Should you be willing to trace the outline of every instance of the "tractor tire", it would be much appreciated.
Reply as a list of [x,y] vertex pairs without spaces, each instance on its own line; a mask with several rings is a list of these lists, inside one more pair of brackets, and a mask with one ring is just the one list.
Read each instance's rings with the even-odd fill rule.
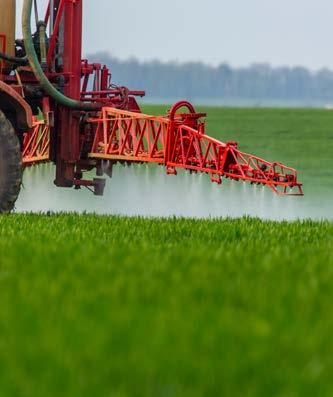
[[0,214],[10,213],[13,210],[21,188],[23,171],[22,164],[22,157],[19,140],[14,130],[12,124],[0,110]]

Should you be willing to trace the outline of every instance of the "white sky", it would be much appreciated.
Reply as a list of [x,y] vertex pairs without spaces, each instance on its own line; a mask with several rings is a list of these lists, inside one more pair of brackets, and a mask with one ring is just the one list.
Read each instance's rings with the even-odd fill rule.
[[[162,60],[193,61],[197,60],[212,64],[227,62],[235,66],[242,66],[257,62],[268,62],[274,65],[301,65],[314,69],[325,67],[333,68],[333,0],[166,0],[84,0],[84,50],[85,54],[100,51],[106,51],[121,58],[135,57],[141,60],[158,59]],[[40,4],[45,4],[47,0],[39,0]],[[23,0],[18,0],[19,7]]]

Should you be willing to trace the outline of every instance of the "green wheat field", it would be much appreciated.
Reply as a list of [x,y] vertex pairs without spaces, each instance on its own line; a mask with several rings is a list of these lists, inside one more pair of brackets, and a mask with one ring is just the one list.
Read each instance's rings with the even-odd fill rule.
[[[206,396],[257,397],[332,396],[333,383],[333,223],[327,221],[271,222],[248,218],[195,220],[189,219],[154,219],[68,214],[16,214],[0,218],[0,395],[26,397],[66,396],[73,397],[197,397]],[[308,193],[333,197],[333,112],[323,110],[211,109],[207,128],[211,135],[226,140],[239,140],[242,149],[298,168]],[[145,111],[154,114],[162,112],[162,108],[146,106]]]

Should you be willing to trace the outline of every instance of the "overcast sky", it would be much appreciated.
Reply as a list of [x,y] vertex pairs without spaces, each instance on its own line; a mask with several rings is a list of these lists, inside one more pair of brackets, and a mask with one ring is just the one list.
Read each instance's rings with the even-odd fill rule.
[[[165,61],[173,60],[182,61],[194,61],[198,60],[215,65],[225,61],[235,66],[242,66],[257,62],[268,62],[274,65],[303,65],[315,70],[324,67],[333,68],[333,0],[162,0],[84,0],[84,50],[85,54],[100,51],[106,51],[121,58],[135,57],[141,60],[159,59]],[[40,4],[45,4],[47,0],[39,0]],[[19,6],[23,0],[18,0]]]

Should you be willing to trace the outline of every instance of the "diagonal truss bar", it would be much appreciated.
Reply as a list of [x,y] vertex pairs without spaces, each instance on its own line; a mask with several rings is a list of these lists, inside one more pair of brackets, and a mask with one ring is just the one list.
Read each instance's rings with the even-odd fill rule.
[[22,160],[23,166],[27,166],[42,162],[47,162],[50,158],[50,127],[46,125],[44,121],[39,121],[35,119],[33,123],[32,129],[27,132],[23,134],[23,141]]

